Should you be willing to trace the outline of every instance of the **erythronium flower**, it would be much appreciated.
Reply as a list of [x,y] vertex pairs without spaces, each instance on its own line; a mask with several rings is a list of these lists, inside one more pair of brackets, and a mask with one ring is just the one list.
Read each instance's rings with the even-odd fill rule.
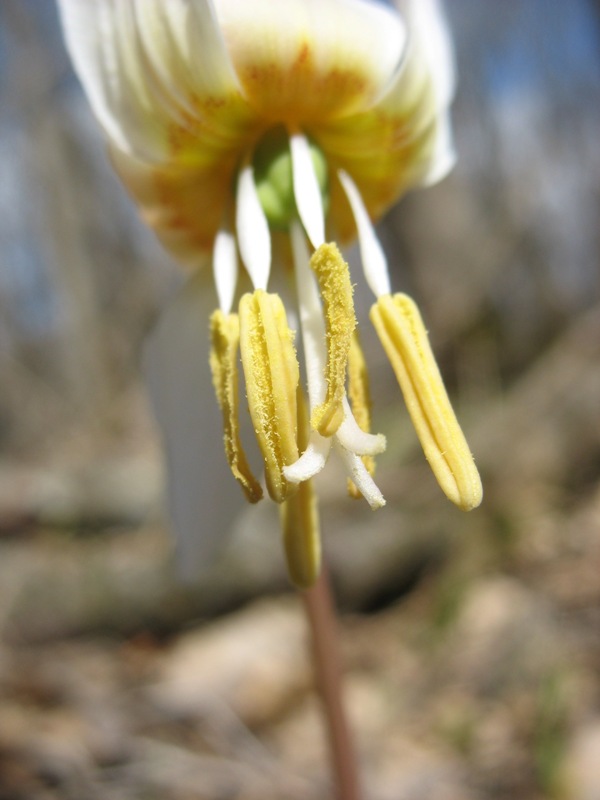
[[[332,447],[339,453],[351,480],[351,492],[362,495],[374,510],[385,502],[372,477],[374,456],[385,448],[385,437],[369,433],[369,405],[366,369],[357,336],[349,269],[333,240],[345,242],[357,235],[366,282],[376,297],[370,316],[397,376],[425,454],[444,492],[465,511],[480,504],[482,484],[446,394],[416,305],[404,294],[392,294],[386,261],[372,223],[409,188],[439,181],[454,164],[447,112],[454,89],[450,45],[436,0],[398,0],[397,6],[367,0],[58,0],[68,47],[78,73],[108,139],[114,166],[166,248],[196,273],[159,324],[148,349],[150,385],[166,442],[175,525],[183,543],[192,542],[201,528],[214,526],[221,472],[211,452],[209,473],[197,474],[215,426],[200,434],[197,421],[210,418],[205,397],[209,380],[201,367],[206,305],[214,300],[201,275],[211,261],[219,307],[210,316],[210,367],[224,426],[227,464],[251,503],[261,498],[264,489],[250,468],[242,447],[239,417],[238,361],[240,351],[250,414],[264,463],[267,492],[280,505],[290,576],[300,587],[312,584],[319,571],[318,523],[311,479],[323,468]],[[291,324],[298,319],[309,400],[305,403]],[[292,300],[286,309],[273,284]]]

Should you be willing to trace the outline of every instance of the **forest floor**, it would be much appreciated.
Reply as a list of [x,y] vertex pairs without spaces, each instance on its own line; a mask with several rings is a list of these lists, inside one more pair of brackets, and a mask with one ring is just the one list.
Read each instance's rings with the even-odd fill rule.
[[[345,488],[335,471],[320,483],[326,551],[338,598],[347,705],[356,735],[365,800],[600,800],[600,484],[599,372],[600,314],[597,309],[574,323],[510,390],[465,418],[487,493],[482,508],[466,515],[447,506],[409,434],[399,429],[377,474],[389,505],[376,515],[344,497]],[[0,800],[324,800],[332,796],[318,698],[315,694],[300,603],[287,584],[273,510],[266,503],[248,512],[219,567],[195,588],[179,585],[172,564],[169,539],[159,514],[162,480],[157,448],[144,425],[137,435],[117,436],[118,446],[57,448],[35,463],[0,463]]]
[[[4,632],[0,663],[0,799],[5,800],[128,800],[323,799],[331,797],[325,741],[307,653],[305,625],[300,604],[276,568],[270,574],[243,578],[244,592],[228,594],[230,582],[213,583],[210,594],[220,598],[218,610],[205,593],[179,589],[170,575],[167,538],[161,528],[135,528],[77,536],[54,530],[4,538],[0,573]],[[392,567],[365,566],[376,575],[369,584],[341,579],[343,569],[333,536],[331,559],[342,605],[341,638],[346,674],[346,697],[356,736],[366,798],[374,800],[535,800],[545,798],[593,800],[600,797],[600,544],[600,492],[594,492],[570,516],[529,519],[529,535],[497,545],[485,532],[475,545],[472,531],[432,548],[432,542],[394,554]],[[373,532],[373,540],[389,561],[384,534]]]

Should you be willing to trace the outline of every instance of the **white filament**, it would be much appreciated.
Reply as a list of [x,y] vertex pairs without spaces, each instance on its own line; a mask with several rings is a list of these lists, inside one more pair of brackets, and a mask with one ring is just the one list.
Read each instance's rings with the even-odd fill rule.
[[371,434],[364,431],[360,428],[351,410],[347,397],[345,396],[343,400],[344,420],[336,432],[336,436],[341,445],[348,450],[361,456],[366,455],[374,456],[384,452],[386,448],[386,437],[382,434]]
[[316,431],[311,431],[308,445],[303,454],[293,464],[283,467],[283,472],[286,479],[291,483],[300,483],[313,477],[321,471],[324,467],[328,458],[332,443],[332,437],[328,438],[322,436]]
[[232,232],[223,228],[218,231],[213,248],[213,274],[221,311],[225,314],[229,314],[233,303],[238,276],[238,263],[235,238]]
[[309,405],[311,412],[325,400],[327,388],[325,373],[327,355],[325,343],[326,335],[321,304],[315,278],[309,266],[310,257],[303,230],[297,222],[293,222],[290,229],[291,242],[294,261],[296,285],[307,374]]
[[386,256],[378,239],[373,225],[370,219],[358,188],[350,176],[343,170],[339,170],[338,175],[351,207],[358,233],[359,246],[365,279],[376,297],[389,294],[391,290]]
[[349,451],[336,441],[335,448],[344,463],[348,477],[353,481],[357,488],[367,501],[371,509],[375,510],[384,506],[386,502],[381,492],[373,480],[359,456]]
[[253,167],[248,163],[240,170],[237,186],[236,209],[236,233],[241,256],[254,288],[266,290],[270,274],[271,260],[271,240],[267,218],[260,201],[254,180]]
[[294,197],[300,218],[312,245],[316,249],[325,242],[325,231],[323,201],[308,142],[303,134],[295,132],[290,135],[290,147],[292,162],[292,170]]

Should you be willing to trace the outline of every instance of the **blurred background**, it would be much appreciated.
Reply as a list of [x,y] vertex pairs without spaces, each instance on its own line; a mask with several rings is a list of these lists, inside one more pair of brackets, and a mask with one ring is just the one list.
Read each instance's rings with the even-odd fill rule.
[[[366,324],[364,336],[372,369],[375,427],[388,435],[389,449],[378,466],[378,479],[389,505],[376,515],[346,498],[335,466],[320,481],[326,549],[341,609],[348,703],[355,726],[368,797],[374,800],[600,800],[600,4],[591,0],[506,0],[499,4],[452,0],[448,10],[455,35],[460,82],[454,117],[459,161],[455,172],[439,186],[404,198],[379,228],[395,271],[394,286],[416,296],[484,481],[485,503],[468,516],[450,507],[433,482],[404,413],[395,380]],[[1,0],[0,22],[0,800],[93,800],[326,798],[328,769],[298,603],[287,585],[273,508],[258,507],[242,515],[220,563],[198,586],[182,586],[177,579],[164,509],[160,446],[138,371],[141,342],[178,273],[143,225],[108,164],[102,139],[66,57],[53,4],[47,0]]]

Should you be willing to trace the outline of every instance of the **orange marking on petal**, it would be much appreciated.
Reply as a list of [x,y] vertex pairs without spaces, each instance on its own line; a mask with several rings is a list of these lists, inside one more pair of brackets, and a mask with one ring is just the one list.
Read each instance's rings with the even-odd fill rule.
[[299,65],[307,61],[310,53],[310,48],[307,42],[303,42],[300,48],[299,53],[296,60]]
[[272,121],[299,123],[305,125],[320,124],[340,116],[362,96],[368,83],[359,69],[333,67],[326,71],[319,69],[315,63],[313,52],[308,42],[302,42],[288,67],[272,61],[254,62],[241,69],[239,77],[246,91],[249,100],[264,117]]
[[[437,133],[438,118],[432,101],[431,84],[426,82],[415,102],[395,115],[384,109],[374,109],[366,113],[320,127],[314,138],[325,153],[333,173],[342,168],[350,174],[358,187],[371,219],[376,220],[409,189],[417,184],[430,161]],[[334,181],[331,186],[330,214],[333,225],[332,234],[341,241],[348,241],[356,235],[354,220],[346,196],[338,182]]]

